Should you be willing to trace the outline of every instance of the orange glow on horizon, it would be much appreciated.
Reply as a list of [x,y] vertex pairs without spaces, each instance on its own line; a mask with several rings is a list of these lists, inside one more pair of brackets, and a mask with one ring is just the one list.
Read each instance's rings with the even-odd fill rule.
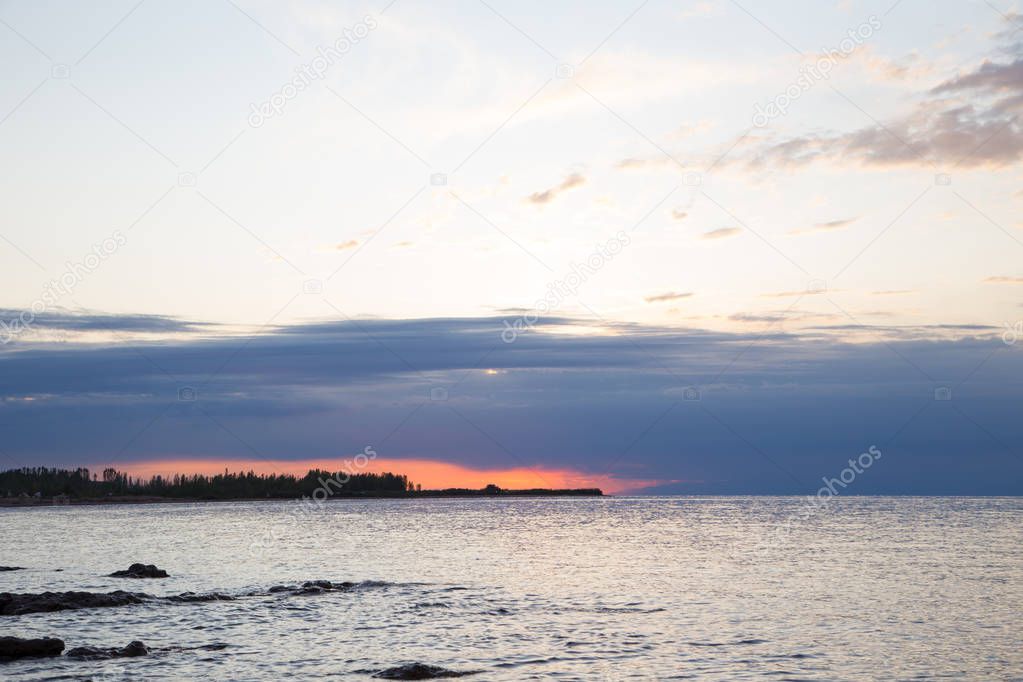
[[[413,483],[420,484],[423,489],[458,488],[480,489],[491,483],[506,489],[549,488],[600,488],[604,493],[619,494],[673,481],[634,479],[619,479],[607,474],[597,475],[570,469],[525,468],[497,469],[475,469],[447,462],[421,459],[369,459],[361,469],[353,456],[340,459],[282,460],[237,460],[181,459],[129,462],[88,466],[89,470],[99,472],[108,465],[133,477],[148,478],[155,475],[170,477],[176,474],[196,474],[213,475],[221,473],[226,469],[232,472],[244,472],[253,471],[258,474],[289,474],[301,476],[311,469],[357,473],[378,473],[389,472],[406,475]],[[361,456],[357,462],[363,463]]]

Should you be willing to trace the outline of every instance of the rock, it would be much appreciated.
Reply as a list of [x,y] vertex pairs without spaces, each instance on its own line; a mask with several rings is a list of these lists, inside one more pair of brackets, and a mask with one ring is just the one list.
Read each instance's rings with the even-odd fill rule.
[[193,603],[223,601],[232,601],[245,597],[259,597],[274,594],[299,595],[311,595],[329,592],[348,592],[360,586],[350,582],[335,582],[317,580],[306,582],[299,586],[275,586],[267,590],[249,592],[232,595],[220,593],[207,593],[199,594],[190,592],[159,597],[140,592],[128,592],[119,590],[107,593],[74,592],[49,592],[33,594],[0,593],[0,616],[8,616],[88,608],[111,607],[154,602]]
[[350,591],[355,587],[355,583],[349,582],[333,582],[325,580],[305,581],[301,586],[279,585],[269,588],[268,593],[271,594],[286,593],[294,595],[309,595],[335,591]]
[[143,642],[135,640],[123,647],[112,647],[108,648],[98,647],[79,647],[69,650],[66,655],[67,657],[82,660],[101,660],[115,658],[144,656],[149,654],[149,649]]
[[15,637],[6,636],[0,638],[0,660],[31,657],[59,656],[66,645],[62,640],[55,638],[23,639]]
[[79,660],[105,660],[109,659],[146,656],[153,653],[160,654],[200,651],[218,651],[228,648],[228,644],[219,642],[203,645],[187,647],[181,646],[173,646],[158,648],[150,648],[142,642],[136,640],[123,647],[77,647],[66,652],[66,657]]
[[419,663],[412,663],[390,668],[378,672],[373,676],[381,679],[404,680],[421,680],[443,678],[453,678],[477,674],[478,671],[454,671],[436,666]]
[[317,594],[333,590],[334,586],[330,581],[322,580],[317,580],[313,581],[307,581],[303,583],[301,587],[291,589],[291,593],[297,595]]
[[22,570],[26,570],[22,567],[6,566],[0,566],[0,572],[15,571]]
[[160,598],[165,601],[187,603],[219,601],[234,601],[236,597],[229,595],[218,593],[212,593],[198,594],[190,592],[186,592],[181,594]]
[[325,590],[329,590],[333,588],[333,584],[329,581],[325,580],[317,580],[313,581],[307,581],[303,583],[302,588],[310,588],[312,587],[321,588]]
[[0,616],[12,616],[33,613],[62,611],[87,608],[114,607],[141,603],[150,599],[150,596],[142,593],[132,593],[118,590],[110,593],[68,592],[48,592],[33,594],[0,593]]
[[134,578],[140,579],[147,578],[164,578],[169,577],[166,571],[158,568],[154,565],[147,565],[139,563],[133,563],[128,569],[114,572],[108,577]]

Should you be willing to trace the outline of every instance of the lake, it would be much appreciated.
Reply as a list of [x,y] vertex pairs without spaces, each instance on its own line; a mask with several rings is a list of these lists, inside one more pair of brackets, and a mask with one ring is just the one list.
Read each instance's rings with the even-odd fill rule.
[[[0,678],[16,680],[162,680],[185,679],[278,680],[293,676],[370,680],[375,672],[411,661],[477,673],[466,680],[700,680],[1005,679],[1023,679],[1023,500],[1016,498],[845,497],[819,508],[798,497],[612,497],[576,498],[338,500],[316,505],[279,501],[0,509],[0,564],[23,566],[27,570],[0,573],[0,592],[132,590],[158,595],[214,591],[241,597],[230,602],[160,603],[0,617],[0,635],[61,637],[68,646],[121,646],[138,639],[155,649],[151,656],[100,661],[37,659],[0,664]],[[307,595],[267,592],[271,587],[318,579],[356,582],[350,590]],[[153,563],[171,573],[165,580],[131,580],[103,577],[134,562]],[[191,648],[226,643],[220,650]]]

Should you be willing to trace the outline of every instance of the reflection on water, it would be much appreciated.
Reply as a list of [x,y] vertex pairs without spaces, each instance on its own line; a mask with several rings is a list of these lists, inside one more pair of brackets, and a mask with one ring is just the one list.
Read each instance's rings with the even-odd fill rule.
[[[239,594],[312,579],[361,582],[357,589],[313,595],[267,594],[222,602],[179,604],[160,602],[121,607],[0,618],[0,635],[61,637],[69,646],[122,646],[137,638],[158,651],[148,657],[107,661],[34,660],[0,664],[4,679],[282,679],[287,675],[368,677],[374,671],[414,661],[456,670],[480,670],[479,680],[763,679],[1010,679],[1023,677],[1023,548],[1023,499],[927,498],[849,498],[836,500],[826,512],[804,517],[800,498],[713,498],[379,500],[330,502],[316,513],[295,514],[293,502],[0,509],[0,564],[26,566],[30,570],[0,573],[0,592],[140,590],[158,595],[210,591]],[[127,581],[102,576],[136,561],[156,564],[172,574],[168,579]],[[270,546],[252,551],[272,528]],[[223,643],[223,650],[189,649]]]

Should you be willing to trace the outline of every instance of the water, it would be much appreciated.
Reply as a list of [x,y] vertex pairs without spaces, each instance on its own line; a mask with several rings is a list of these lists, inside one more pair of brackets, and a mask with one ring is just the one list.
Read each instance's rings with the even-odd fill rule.
[[[0,678],[16,680],[88,679],[119,680],[341,678],[371,679],[370,672],[411,661],[482,672],[465,680],[642,680],[1019,679],[1023,678],[1023,500],[964,498],[838,498],[826,509],[807,514],[804,498],[693,498],[351,500],[330,502],[314,513],[297,514],[295,502],[0,509],[0,564],[27,566],[30,570],[0,574],[0,592],[130,589],[163,595],[191,591],[239,592],[310,579],[370,581],[351,592],[306,596],[267,596],[204,604],[154,604],[0,618],[0,634],[61,637],[69,646],[121,646],[136,638],[155,648],[227,643],[222,651],[171,651],[140,658],[90,662],[49,659],[0,664]],[[100,577],[136,561],[156,564],[172,573],[168,580],[128,580]]]

